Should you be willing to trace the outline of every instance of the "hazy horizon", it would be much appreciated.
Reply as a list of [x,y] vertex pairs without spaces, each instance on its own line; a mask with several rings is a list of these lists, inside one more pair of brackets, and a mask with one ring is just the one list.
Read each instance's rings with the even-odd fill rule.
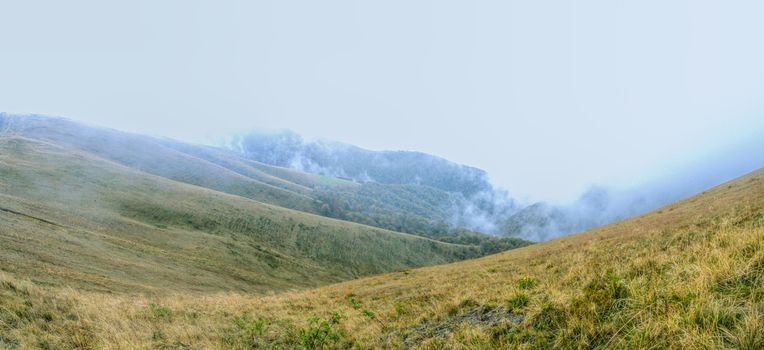
[[[60,116],[117,129],[210,144],[227,135],[253,129],[291,129],[310,138],[326,138],[374,150],[408,150],[424,152],[488,171],[493,182],[519,197],[562,202],[572,200],[593,184],[627,188],[646,181],[698,169],[734,173],[753,167],[758,149],[743,150],[740,146],[764,138],[764,64],[764,50],[757,44],[764,25],[758,18],[764,4],[751,1],[733,5],[708,1],[668,3],[653,1],[622,5],[601,1],[559,3],[485,2],[473,5],[456,2],[388,2],[376,4],[348,2],[229,2],[222,4],[141,1],[115,5],[92,1],[70,2],[34,1],[0,5],[5,15],[0,36],[6,54],[0,57],[0,111]],[[704,160],[727,152],[738,161],[728,169],[715,169]]]

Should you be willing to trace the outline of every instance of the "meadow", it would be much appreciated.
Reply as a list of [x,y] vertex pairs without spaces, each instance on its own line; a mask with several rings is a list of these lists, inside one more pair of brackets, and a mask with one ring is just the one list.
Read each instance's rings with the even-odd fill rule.
[[474,260],[388,273],[306,290],[262,296],[239,292],[142,294],[108,293],[45,286],[4,274],[0,286],[0,343],[7,348],[197,349],[216,348],[245,349],[272,348],[298,349],[387,348],[445,349],[645,348],[692,349],[712,348],[761,349],[764,343],[764,171],[759,171],[650,213],[575,235]]

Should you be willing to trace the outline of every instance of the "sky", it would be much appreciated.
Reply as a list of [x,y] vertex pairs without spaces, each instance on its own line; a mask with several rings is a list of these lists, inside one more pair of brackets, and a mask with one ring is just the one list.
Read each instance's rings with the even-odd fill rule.
[[520,197],[564,202],[571,200],[591,185],[630,186],[661,175],[681,164],[695,164],[745,139],[764,137],[764,50],[762,43],[764,2],[758,1],[390,1],[70,1],[0,1],[0,111],[54,115],[124,130],[166,136],[193,142],[215,143],[228,134],[253,129],[292,129],[307,136],[341,141],[372,149],[419,150],[488,171],[493,182]]

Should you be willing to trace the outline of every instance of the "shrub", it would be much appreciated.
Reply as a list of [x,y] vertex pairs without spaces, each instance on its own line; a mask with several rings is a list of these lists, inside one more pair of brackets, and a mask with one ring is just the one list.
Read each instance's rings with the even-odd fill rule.
[[248,315],[244,315],[234,321],[234,326],[233,333],[224,337],[223,341],[225,342],[227,348],[237,348],[254,349],[263,348],[267,345],[271,345],[275,339],[264,339],[264,333],[267,327],[271,325],[271,322],[265,319],[255,319]]
[[407,312],[405,305],[401,303],[396,303],[394,306],[397,317],[400,317]]
[[342,338],[346,336],[345,332],[339,328],[340,320],[342,319],[342,315],[335,311],[328,320],[324,320],[316,316],[308,319],[309,324],[307,328],[300,330],[299,335],[301,345],[306,349],[316,349],[333,348]]
[[370,319],[374,319],[376,318],[376,314],[374,312],[367,310],[363,310],[363,312],[362,312],[364,316]]
[[515,295],[511,297],[508,301],[508,305],[510,310],[514,310],[519,309],[524,307],[528,304],[529,300],[529,298],[527,294],[523,293],[516,293]]
[[538,282],[534,279],[528,276],[523,276],[518,282],[518,286],[522,289],[531,289],[535,287],[537,283]]
[[155,318],[169,318],[171,317],[173,313],[171,309],[167,307],[163,306],[160,306],[154,303],[150,303],[149,306],[150,315],[154,317]]
[[349,295],[347,299],[353,309],[357,310],[361,309],[362,305],[353,295]]
[[241,333],[248,337],[261,336],[266,328],[270,323],[267,319],[253,319],[250,315],[246,315],[242,317],[235,320],[235,324]]

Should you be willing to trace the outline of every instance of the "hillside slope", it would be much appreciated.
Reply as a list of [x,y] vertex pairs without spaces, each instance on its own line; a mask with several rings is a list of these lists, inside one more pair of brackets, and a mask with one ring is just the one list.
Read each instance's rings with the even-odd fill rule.
[[[122,132],[116,130],[85,125],[62,118],[54,118],[42,116],[17,116],[0,114],[0,135],[17,136],[46,142],[70,149],[91,154],[136,170],[178,181],[244,197],[271,204],[307,212],[318,212],[318,202],[303,193],[304,187],[276,178],[247,164],[236,164],[243,174],[207,160],[184,153],[176,143],[141,135]],[[233,160],[222,158],[220,162],[226,161],[235,164]]]
[[571,236],[475,260],[380,275],[306,291],[263,297],[239,294],[217,294],[201,298],[197,295],[182,294],[153,298],[66,291],[33,285],[8,276],[3,278],[0,317],[4,317],[6,343],[29,344],[42,340],[54,344],[101,346],[105,348],[172,347],[226,348],[293,347],[367,348],[372,347],[437,349],[449,348],[717,348],[761,349],[764,342],[764,169],[690,198],[635,218]]
[[240,197],[185,184],[144,173],[72,148],[20,137],[0,137],[0,269],[43,283],[63,284],[91,290],[145,292],[237,290],[258,293],[316,286],[376,273],[452,261],[477,256],[477,248],[438,242],[418,237],[330,219],[264,204]]
[[264,164],[244,158],[229,150],[130,133],[78,123],[67,119],[33,115],[21,116],[0,113],[0,136],[20,137],[52,144],[116,163],[135,170],[177,181],[239,196],[282,207],[396,231],[409,233],[446,242],[468,242],[481,250],[483,255],[530,244],[518,238],[498,238],[462,229],[451,218],[454,214],[454,204],[450,194],[430,187],[418,185],[406,186],[405,195],[401,195],[400,185],[360,184],[351,181]]
[[[258,317],[275,318],[288,313],[290,303],[302,301],[312,306],[309,312],[328,317],[334,310],[350,316],[344,326],[350,335],[346,342],[373,346],[437,348],[706,348],[761,349],[764,345],[764,169],[642,216],[567,237],[479,259],[356,280],[311,291],[268,298],[263,304],[275,306],[264,309],[253,306],[250,312]],[[374,313],[381,322],[364,323],[364,314],[354,308],[355,303]]]

